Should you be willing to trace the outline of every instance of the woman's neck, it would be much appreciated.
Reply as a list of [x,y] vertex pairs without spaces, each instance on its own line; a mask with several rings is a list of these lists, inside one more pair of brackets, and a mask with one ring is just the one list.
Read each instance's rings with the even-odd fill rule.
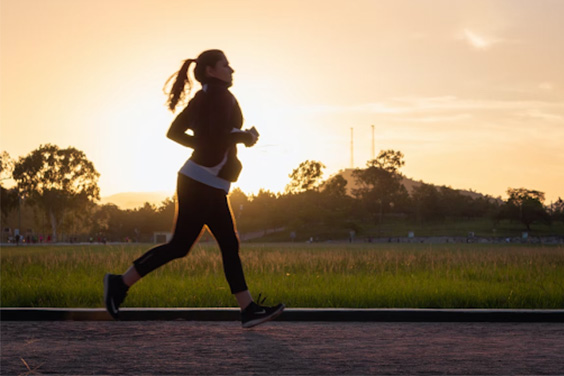
[[232,84],[232,83],[224,81],[220,79],[213,77],[208,77],[206,80],[206,81],[202,86],[209,84],[210,85],[225,86],[223,87],[229,88]]

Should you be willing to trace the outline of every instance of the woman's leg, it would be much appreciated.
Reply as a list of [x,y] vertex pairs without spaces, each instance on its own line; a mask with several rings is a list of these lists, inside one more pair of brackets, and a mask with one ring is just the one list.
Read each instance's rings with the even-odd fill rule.
[[249,290],[245,290],[234,294],[234,295],[241,310],[243,310],[249,306],[253,301],[252,295],[250,294]]
[[177,195],[178,203],[174,234],[170,242],[153,248],[137,259],[124,275],[117,275],[107,274],[104,278],[104,299],[108,312],[117,320],[119,313],[119,308],[126,296],[129,288],[131,286],[148,273],[169,262],[174,259],[186,256],[193,245],[201,234],[210,200],[206,198],[207,190],[201,188],[201,184],[179,174],[177,189]]
[[122,276],[123,281],[127,287],[130,287],[142,278],[136,270],[134,265],[131,265],[128,269]]
[[207,223],[210,230],[215,237],[220,247],[223,259],[224,272],[231,289],[241,309],[241,320],[244,328],[250,328],[273,319],[280,315],[285,308],[285,304],[280,304],[270,307],[261,305],[254,302],[246,284],[239,254],[239,240],[236,233],[234,220],[227,199],[225,195],[219,195],[213,199],[213,209]]
[[218,243],[222,254],[224,272],[232,293],[237,300],[240,307],[244,309],[253,301],[247,287],[241,262],[239,255],[239,240],[236,233],[234,220],[226,196],[219,189],[215,193],[213,201],[213,208],[210,212],[207,222],[208,227]]
[[133,264],[124,275],[124,281],[127,285],[126,278],[126,274],[128,281],[135,282],[149,273],[175,259],[185,257],[189,252],[193,244],[198,240],[203,228],[203,223],[187,223],[178,219],[175,232],[170,242],[154,247],[133,262]]
[[182,175],[179,175],[177,187],[177,211],[174,232],[172,238],[168,243],[156,246],[134,261],[133,266],[124,274],[124,282],[135,282],[150,272],[171,261],[186,256],[202,232],[205,220],[205,216],[208,211],[209,201],[206,197],[205,189],[202,189],[201,184],[194,181]]

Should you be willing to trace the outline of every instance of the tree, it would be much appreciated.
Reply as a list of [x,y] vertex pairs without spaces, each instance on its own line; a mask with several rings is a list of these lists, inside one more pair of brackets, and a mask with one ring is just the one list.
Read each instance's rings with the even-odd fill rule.
[[165,199],[161,203],[157,208],[156,217],[156,231],[172,231],[173,229],[177,203],[176,202],[176,195]]
[[560,221],[564,221],[564,200],[562,200],[563,199],[559,197],[559,199],[555,202],[550,205],[550,209],[551,217],[554,220]]
[[14,161],[6,151],[2,151],[0,155],[0,185],[4,186],[6,181],[11,180],[14,168]]
[[7,189],[0,185],[0,205],[1,213],[4,218],[10,214],[10,212],[16,208],[18,204],[18,198],[17,189]]
[[8,188],[7,182],[11,181],[13,177],[14,161],[6,151],[3,151],[0,155],[0,207],[2,216],[6,217],[18,204],[19,199],[16,187]]
[[266,189],[260,189],[258,193],[250,198],[239,216],[243,225],[243,226],[239,228],[249,231],[265,231],[279,227],[283,221],[282,220],[281,212],[277,207],[278,200],[276,194]]
[[412,196],[413,202],[414,204],[416,217],[421,221],[437,220],[444,219],[445,215],[444,207],[439,190],[435,186],[428,184],[422,183],[417,187],[413,189]]
[[324,194],[334,197],[339,197],[346,196],[347,192],[346,187],[348,183],[346,179],[341,175],[335,175],[327,181],[322,185],[322,189]]
[[234,217],[238,223],[241,218],[241,216],[247,206],[249,202],[249,199],[245,193],[238,187],[234,189],[229,193],[229,201],[230,207]]
[[83,152],[72,147],[62,149],[54,145],[42,145],[27,156],[19,159],[15,165],[13,175],[20,193],[31,202],[35,204],[46,213],[51,223],[53,241],[57,236],[57,227],[66,212],[83,208],[99,198],[99,188],[97,183],[99,176],[92,162],[88,160]]
[[394,206],[394,202],[403,202],[408,200],[408,194],[406,189],[401,183],[402,176],[397,170],[405,164],[402,153],[398,151],[388,150],[381,151],[376,159],[368,161],[366,169],[357,169],[353,172],[353,176],[360,187],[353,190],[353,194],[358,198],[363,201],[365,207],[380,221],[384,212],[388,212]]
[[335,175],[324,183],[318,198],[319,204],[314,210],[321,215],[322,222],[335,230],[341,230],[349,227],[350,223],[352,210],[354,206],[354,199],[348,195],[346,187],[348,183],[346,179],[341,175]]
[[522,188],[508,188],[507,193],[509,197],[505,205],[502,209],[500,217],[517,220],[523,223],[528,231],[531,231],[530,225],[538,221],[546,223],[550,223],[550,216],[546,211],[543,205],[545,198],[544,193],[539,191]]
[[380,151],[376,159],[367,162],[368,167],[376,167],[384,170],[390,173],[396,173],[401,167],[405,165],[404,156],[401,151],[395,151],[391,149]]
[[314,161],[306,160],[299,165],[289,176],[291,179],[290,183],[287,185],[286,190],[289,193],[297,193],[312,190],[317,190],[322,183],[323,169],[327,167],[322,163],[318,161]]
[[92,216],[93,224],[92,230],[94,235],[107,238],[114,241],[120,238],[122,227],[123,226],[119,218],[121,211],[116,204],[105,204],[103,205],[97,206],[96,210]]

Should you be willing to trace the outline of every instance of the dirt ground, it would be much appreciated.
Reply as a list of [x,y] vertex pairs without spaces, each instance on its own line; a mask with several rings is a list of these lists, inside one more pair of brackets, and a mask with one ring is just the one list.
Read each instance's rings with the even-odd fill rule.
[[396,323],[274,322],[249,330],[243,330],[238,322],[150,321],[126,322],[61,321],[49,322],[15,322],[3,321],[1,325],[1,375],[38,374],[91,375],[312,375],[440,374],[475,375],[544,374],[564,374],[564,324],[554,323]]

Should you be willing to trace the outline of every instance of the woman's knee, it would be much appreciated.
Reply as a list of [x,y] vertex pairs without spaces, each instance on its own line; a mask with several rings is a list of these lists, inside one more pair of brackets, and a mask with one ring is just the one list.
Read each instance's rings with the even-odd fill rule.
[[188,244],[178,239],[177,239],[172,238],[167,245],[168,245],[168,250],[167,250],[172,258],[176,259],[177,258],[181,258],[187,256],[190,250],[192,244]]

